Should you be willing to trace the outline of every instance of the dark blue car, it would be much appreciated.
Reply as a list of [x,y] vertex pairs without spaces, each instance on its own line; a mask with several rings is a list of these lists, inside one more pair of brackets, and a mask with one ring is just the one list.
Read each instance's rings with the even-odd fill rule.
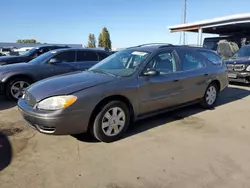
[[63,48],[65,49],[60,49],[49,51],[27,63],[9,64],[11,65],[0,66],[0,92],[5,95],[9,99],[13,99],[18,100],[22,95],[24,90],[33,83],[40,80],[53,76],[67,73],[77,71],[82,71],[87,69],[91,67],[101,60],[105,58],[110,55],[108,51],[100,50],[99,49],[81,48],[77,49],[73,48]]

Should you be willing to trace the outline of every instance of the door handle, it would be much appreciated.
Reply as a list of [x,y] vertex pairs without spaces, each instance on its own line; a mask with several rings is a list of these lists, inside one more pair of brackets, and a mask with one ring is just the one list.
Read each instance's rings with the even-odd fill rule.
[[178,82],[180,80],[178,79],[174,80],[172,81],[174,82]]
[[204,76],[208,76],[208,73],[207,73],[205,74],[204,75]]

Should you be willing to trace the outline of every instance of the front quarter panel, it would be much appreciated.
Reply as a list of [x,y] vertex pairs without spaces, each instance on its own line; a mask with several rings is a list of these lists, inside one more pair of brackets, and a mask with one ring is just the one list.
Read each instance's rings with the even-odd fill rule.
[[33,69],[32,70],[20,71],[22,70],[18,71],[15,71],[9,72],[2,74],[5,76],[0,76],[0,78],[2,82],[5,82],[10,81],[8,80],[15,76],[27,76],[29,77],[34,81],[38,80],[36,78],[36,76],[34,71]]
[[78,97],[77,102],[69,108],[66,110],[70,110],[71,108],[78,109],[82,109],[84,108],[85,113],[87,113],[89,117],[97,105],[103,100],[108,97],[115,96],[121,96],[126,98],[129,100],[133,107],[135,114],[137,113],[138,95],[138,89],[137,82],[133,82],[133,78],[119,78],[114,81],[109,83],[108,83],[85,89],[72,94]]

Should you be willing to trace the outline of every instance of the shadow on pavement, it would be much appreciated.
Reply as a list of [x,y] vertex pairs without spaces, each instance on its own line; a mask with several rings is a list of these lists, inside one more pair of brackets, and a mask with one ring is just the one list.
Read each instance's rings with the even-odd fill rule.
[[91,134],[85,133],[81,133],[83,134],[71,135],[72,136],[78,140],[78,141],[92,143],[100,142],[94,138]]
[[13,101],[9,101],[4,99],[0,99],[0,111],[3,110],[7,110],[7,109],[15,107],[17,103]]
[[11,144],[7,136],[4,134],[0,132],[0,171],[1,171],[10,165],[12,158],[12,149]]
[[[187,107],[173,111],[164,113],[153,117],[138,121],[131,125],[128,130],[124,137],[124,138],[135,135],[148,130],[162,125],[171,122],[183,119],[190,116],[206,111],[203,109],[197,104],[192,106]],[[244,98],[250,95],[250,91],[245,88],[241,88],[229,86],[229,87],[225,89],[222,93],[220,93],[216,106],[218,106],[224,105]],[[76,135],[72,136],[74,137],[78,140],[84,142],[98,142],[98,141],[88,134],[83,134]],[[215,108],[210,110],[216,110],[216,107]]]
[[[136,122],[131,126],[130,127],[126,134],[124,138],[135,135],[153,128],[160,126],[164,124],[183,119],[188,117],[202,112],[206,110],[202,109],[198,104],[191,106],[187,107],[170,112],[165,113],[149,118]],[[242,99],[250,95],[250,90],[249,90],[242,88],[238,88],[229,86],[228,88],[227,88],[221,93],[220,94],[215,108],[210,110],[216,110],[216,106],[217,107]]]

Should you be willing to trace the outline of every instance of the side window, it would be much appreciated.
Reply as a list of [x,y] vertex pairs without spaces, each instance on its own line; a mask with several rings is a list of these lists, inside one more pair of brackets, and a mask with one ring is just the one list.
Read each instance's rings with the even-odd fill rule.
[[104,53],[100,52],[98,52],[99,60],[100,61],[106,58],[107,56],[108,58],[108,55]]
[[75,51],[64,51],[66,52],[62,52],[58,54],[54,57],[58,62],[74,62],[75,60]]
[[43,53],[45,53],[51,50],[51,48],[44,48],[43,51]]
[[181,58],[182,68],[183,71],[194,70],[199,69],[203,67],[205,67],[205,65],[203,63],[202,59],[198,58],[200,57],[195,56],[195,54],[187,52],[184,52],[183,55],[182,60]]
[[201,54],[211,62],[214,64],[219,65],[223,64],[222,63],[222,61],[221,57],[216,54],[212,52],[206,51],[199,51],[200,55]]
[[177,71],[177,62],[174,54],[173,51],[163,51],[165,52],[161,52],[153,57],[153,59],[145,66],[146,70],[149,69],[154,69],[160,72],[160,74],[165,74],[172,73]]
[[96,53],[97,52],[89,51],[78,51],[77,56],[77,61],[98,61],[98,57]]

